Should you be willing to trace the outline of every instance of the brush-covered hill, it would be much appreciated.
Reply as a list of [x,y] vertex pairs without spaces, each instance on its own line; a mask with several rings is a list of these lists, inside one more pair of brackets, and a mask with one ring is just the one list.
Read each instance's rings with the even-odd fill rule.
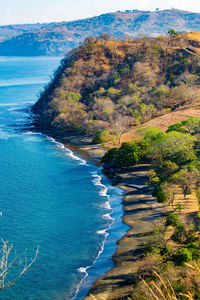
[[119,39],[127,37],[132,38],[136,37],[139,34],[143,34],[155,37],[161,34],[166,34],[167,30],[171,28],[176,28],[177,31],[189,31],[200,30],[200,14],[173,9],[169,10],[155,11],[154,12],[133,10],[130,11],[110,13],[105,14],[95,17],[76,21],[44,24],[22,25],[6,26],[0,27],[0,55],[26,56],[39,55],[61,55],[83,42],[86,37],[96,37],[105,33]]
[[165,37],[151,38],[147,37],[134,39],[126,41],[109,39],[106,35],[99,38],[87,38],[82,46],[71,51],[62,61],[52,80],[42,93],[40,98],[33,108],[37,115],[36,126],[43,130],[49,130],[55,133],[64,133],[75,132],[84,135],[93,135],[97,134],[103,135],[103,139],[120,135],[132,126],[146,122],[151,119],[186,105],[194,105],[200,100],[200,57],[198,53],[199,48],[194,38],[198,36],[198,32],[194,32],[189,35],[176,35]]

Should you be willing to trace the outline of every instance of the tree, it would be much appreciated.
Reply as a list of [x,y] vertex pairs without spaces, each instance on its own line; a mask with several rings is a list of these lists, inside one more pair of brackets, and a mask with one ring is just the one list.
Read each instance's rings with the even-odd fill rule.
[[[28,262],[27,258],[25,256],[24,258],[22,254],[12,256],[11,251],[13,247],[13,245],[8,245],[10,244],[6,241],[2,240],[1,254],[0,259],[0,290],[3,290],[13,285],[23,274],[27,272],[27,271],[32,265],[35,261],[38,255],[39,248],[37,248],[34,258],[33,258]],[[16,266],[17,265],[17,263],[20,268],[18,272]],[[13,278],[11,278],[11,270],[14,275],[13,274]]]
[[172,181],[180,185],[183,191],[184,195],[185,198],[186,196],[186,195],[190,193],[192,188],[196,187],[196,186],[199,181],[199,172],[197,169],[193,168],[193,170],[189,170],[186,166],[185,168],[182,168],[179,172],[175,173],[172,177]]
[[178,34],[178,33],[175,29],[171,28],[172,29],[168,30],[168,35],[173,36],[179,35]]
[[[112,116],[112,132],[114,136],[115,136],[117,140],[117,144],[120,145],[121,143],[121,138],[124,133],[127,132],[127,131],[131,124],[131,120],[130,116],[126,115],[124,115],[118,110],[119,111],[115,111]],[[115,140],[114,139],[114,144],[116,144]]]
[[183,263],[188,262],[192,260],[192,254],[189,249],[185,248],[182,248],[178,249],[178,250],[174,258],[174,262],[178,265],[183,265]]
[[178,227],[183,224],[181,222],[178,215],[174,213],[169,213],[167,216],[166,222],[165,225],[168,226]]
[[180,202],[179,201],[176,205],[175,211],[176,209],[177,211],[178,209],[179,213],[183,210],[184,210],[184,207],[182,203]]
[[193,147],[194,145],[194,138],[187,134],[182,133],[173,131],[175,132],[173,132],[165,133],[157,136],[157,138],[150,148],[150,155],[154,158],[160,156],[164,162],[164,160],[169,160],[177,164],[177,165],[181,165],[185,163],[194,159],[195,159],[195,155]]

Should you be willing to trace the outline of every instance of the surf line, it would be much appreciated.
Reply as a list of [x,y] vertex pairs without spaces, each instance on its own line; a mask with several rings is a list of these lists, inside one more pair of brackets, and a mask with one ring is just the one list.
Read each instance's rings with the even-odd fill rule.
[[100,249],[96,257],[93,262],[90,266],[82,267],[78,268],[78,272],[84,274],[84,275],[77,287],[75,294],[72,299],[73,300],[76,298],[80,290],[81,286],[83,282],[87,278],[89,274],[88,274],[87,270],[94,266],[104,249],[106,239],[109,235],[108,231],[109,231],[115,219],[111,217],[113,211],[110,204],[110,197],[107,192],[108,192],[108,188],[101,182],[102,178],[102,176],[98,175],[97,171],[91,172],[93,179],[92,181],[94,185],[101,187],[101,189],[99,193],[100,196],[105,197],[106,197],[106,199],[105,203],[100,205],[103,208],[109,211],[110,212],[105,214],[101,217],[104,219],[110,221],[106,229],[100,230],[99,229],[96,233],[100,235],[104,235],[104,239],[100,245]]

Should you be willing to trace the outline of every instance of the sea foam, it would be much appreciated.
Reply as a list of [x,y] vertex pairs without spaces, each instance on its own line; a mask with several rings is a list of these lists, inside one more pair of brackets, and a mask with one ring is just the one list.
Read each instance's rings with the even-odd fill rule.
[[111,207],[110,204],[110,197],[107,192],[108,192],[108,188],[101,182],[102,178],[97,172],[96,170],[95,172],[91,172],[91,175],[93,179],[92,181],[95,186],[97,186],[101,187],[101,189],[99,193],[100,196],[105,197],[106,197],[106,201],[102,204],[100,206],[105,209],[110,211],[110,213],[107,213],[102,216],[103,219],[108,220],[110,221],[106,228],[101,230],[98,230],[96,233],[99,235],[103,235],[104,237],[104,239],[101,245],[100,244],[100,249],[95,259],[92,264],[92,265],[84,267],[80,267],[78,270],[78,272],[84,274],[84,275],[77,287],[74,297],[71,299],[75,299],[78,294],[79,291],[84,280],[88,277],[88,273],[87,270],[91,268],[96,262],[97,260],[100,256],[104,249],[106,238],[107,238],[109,234],[108,232],[110,229],[114,221],[114,218],[111,217],[112,212],[113,212]]
[[80,163],[78,164],[80,165],[87,165],[87,162],[83,159],[76,155],[70,150],[63,145],[65,144],[62,144],[62,143],[55,140],[54,138],[47,136],[47,139],[53,143],[59,148],[64,150],[66,155],[67,156],[68,156],[74,160]]
[[[100,196],[105,198],[106,200],[102,205],[101,203],[100,207],[106,210],[109,210],[109,213],[103,214],[102,218],[108,221],[110,221],[108,225],[107,223],[107,228],[96,231],[98,235],[103,235],[104,239],[100,246],[100,249],[96,257],[91,265],[84,267],[82,266],[77,269],[78,273],[79,273],[83,274],[83,278],[82,278],[77,286],[73,298],[72,296],[72,300],[75,299],[78,294],[82,284],[84,280],[88,277],[88,273],[87,270],[91,268],[94,265],[101,254],[103,252],[106,239],[109,234],[108,232],[115,219],[111,217],[112,211],[113,213],[110,203],[110,197],[108,194],[108,188],[101,182],[102,178],[96,171],[92,172],[91,173],[92,181],[95,186],[99,186],[101,188],[99,192]],[[74,160],[79,162],[79,165],[87,165],[87,162],[83,159],[76,155],[70,150],[67,148],[61,143],[57,141],[53,138],[47,136],[47,139],[58,146],[61,149],[65,151],[66,155],[70,157]]]

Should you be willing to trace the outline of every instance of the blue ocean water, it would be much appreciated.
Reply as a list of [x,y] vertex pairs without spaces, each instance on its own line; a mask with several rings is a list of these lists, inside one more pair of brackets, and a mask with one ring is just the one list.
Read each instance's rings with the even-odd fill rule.
[[[30,58],[0,57],[0,210],[2,214],[0,221],[0,237],[13,244],[13,253],[22,253],[27,248],[25,255],[30,260],[39,245],[39,253],[35,262],[27,273],[11,287],[0,292],[0,299],[30,300],[71,299],[82,299],[87,293],[92,282],[112,266],[111,256],[116,248],[116,242],[124,233],[126,226],[121,223],[122,209],[120,202],[123,194],[119,189],[112,187],[107,179],[103,177],[100,170],[96,166],[73,153],[62,145],[51,138],[41,134],[22,130],[31,119],[27,108],[35,102],[41,90],[49,80],[52,73],[59,65],[60,57],[36,57]],[[15,276],[18,271],[19,266],[15,263],[9,277]]]

